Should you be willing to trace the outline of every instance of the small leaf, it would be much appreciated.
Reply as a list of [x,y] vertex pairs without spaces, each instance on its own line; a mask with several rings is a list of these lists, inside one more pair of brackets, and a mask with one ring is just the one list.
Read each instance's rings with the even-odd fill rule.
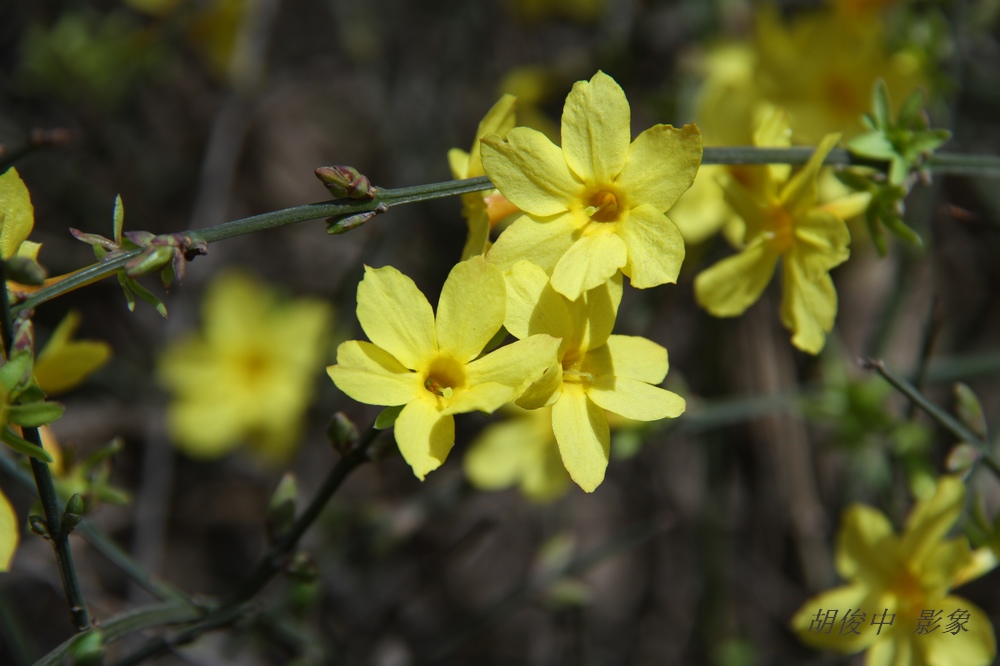
[[987,434],[987,426],[981,404],[975,392],[966,384],[958,382],[953,385],[953,390],[956,403],[956,415],[978,438],[985,439]]
[[163,318],[167,318],[168,314],[165,305],[153,294],[133,279],[127,277],[127,283],[130,290],[139,298],[154,307]]
[[65,411],[65,407],[59,403],[49,402],[35,402],[26,404],[7,406],[8,421],[17,425],[36,428],[43,425],[47,425],[61,418]]
[[28,520],[29,528],[33,533],[46,539],[50,539],[50,532],[46,521],[41,516],[32,514],[28,516]]
[[887,85],[884,80],[879,79],[874,86],[872,103],[873,107],[874,117],[877,127],[881,129],[889,129],[891,125],[890,111],[891,107]]
[[910,144],[910,148],[914,155],[921,155],[936,149],[951,138],[951,133],[947,130],[941,129],[920,132],[916,134]]
[[895,154],[895,149],[883,133],[879,132],[871,132],[854,137],[847,142],[847,146],[850,151],[861,156],[877,159],[891,159]]
[[16,392],[19,388],[23,387],[30,379],[32,371],[33,361],[31,354],[25,353],[15,354],[15,355],[0,367],[0,388],[4,393],[9,394]]
[[272,544],[280,542],[290,531],[295,522],[296,506],[298,492],[296,480],[294,474],[286,471],[268,502],[265,525],[268,538]]
[[899,112],[898,123],[899,126],[907,129],[921,129],[926,126],[926,122],[923,109],[924,103],[924,96],[919,90],[913,92],[904,102]]
[[404,405],[386,407],[380,412],[375,421],[374,427],[379,430],[387,429],[393,426],[396,419],[404,407]]
[[9,427],[3,427],[0,431],[0,441],[2,441],[16,451],[45,463],[54,463],[53,458],[43,448],[31,443],[15,434]]
[[122,200],[120,194],[116,196],[113,214],[113,236],[120,245],[121,242],[123,229],[124,213],[124,209]]
[[892,214],[888,214],[881,219],[886,227],[898,237],[911,245],[918,247],[923,247],[922,238],[914,230],[904,223],[899,216]]
[[889,170],[888,179],[891,184],[896,185],[902,185],[905,183],[910,171],[910,164],[901,157],[897,155],[892,157]]
[[[77,240],[90,245],[96,249],[100,248],[108,252],[112,252],[120,249],[120,244],[97,234],[85,233],[74,228],[68,228],[71,235]],[[102,258],[99,255],[98,259]]]

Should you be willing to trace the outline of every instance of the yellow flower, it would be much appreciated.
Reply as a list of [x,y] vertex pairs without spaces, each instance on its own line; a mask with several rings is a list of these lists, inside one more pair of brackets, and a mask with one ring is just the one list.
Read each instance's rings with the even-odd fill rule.
[[33,369],[36,380],[43,391],[48,395],[65,392],[79,385],[91,374],[106,363],[111,355],[111,347],[106,342],[93,340],[72,340],[73,336],[81,321],[80,314],[72,310],[64,318],[53,332],[45,346],[38,355]]
[[916,504],[902,535],[896,535],[886,515],[873,508],[856,503],[845,511],[837,542],[836,567],[848,584],[808,600],[790,621],[793,629],[803,641],[815,647],[848,654],[868,649],[865,663],[869,666],[887,666],[899,664],[974,666],[992,663],[996,650],[993,628],[985,612],[967,600],[948,593],[953,588],[983,573],[995,563],[991,558],[977,558],[965,537],[944,539],[962,512],[965,502],[965,486],[958,477],[941,477],[933,496]]
[[600,71],[588,82],[577,82],[566,99],[562,119],[562,148],[553,144],[541,132],[517,126],[503,137],[489,136],[482,141],[482,164],[496,187],[525,214],[503,232],[488,254],[488,259],[506,272],[520,259],[530,260],[552,275],[552,286],[571,300],[607,281],[620,270],[640,289],[676,281],[684,255],[684,242],[676,226],[664,214],[691,184],[701,160],[701,136],[693,124],[680,129],[660,124],[645,131],[630,143],[630,107],[623,91],[612,78]]
[[552,427],[551,407],[545,407],[529,411],[515,408],[518,415],[487,427],[471,445],[463,460],[464,470],[471,483],[478,488],[486,490],[498,490],[518,484],[523,495],[537,502],[551,501],[562,496],[569,486],[570,478],[562,462]]
[[890,52],[883,24],[874,12],[861,18],[851,12],[830,10],[801,14],[786,25],[773,7],[767,6],[756,15],[756,81],[763,96],[771,102],[787,110],[797,140],[810,144],[817,142],[827,133],[838,132],[849,138],[865,130],[861,120],[862,114],[870,110],[871,92],[876,81],[882,78],[889,88],[893,99],[904,100],[924,83],[920,55],[907,51]]
[[622,291],[621,280],[612,280],[572,301],[555,291],[544,271],[528,261],[520,261],[513,267],[507,280],[508,308],[505,326],[517,338],[540,333],[562,338],[555,363],[538,382],[528,389],[517,404],[528,409],[552,405],[552,425],[564,465],[575,483],[589,493],[603,481],[608,462],[610,439],[607,411],[634,420],[649,421],[678,416],[686,410],[684,398],[654,385],[663,381],[668,371],[667,349],[645,338],[611,334]]
[[545,335],[533,336],[480,356],[483,349],[503,324],[506,308],[503,275],[479,255],[454,266],[443,286],[436,317],[428,301],[410,279],[392,267],[368,268],[358,288],[358,321],[372,342],[347,341],[337,349],[337,364],[327,369],[333,381],[349,397],[366,404],[394,406],[405,405],[395,421],[394,436],[404,458],[420,480],[443,463],[454,443],[454,414],[477,410],[489,413],[515,398],[551,364],[560,341]]
[[[699,275],[694,282],[697,301],[713,315],[721,317],[738,316],[757,300],[770,281],[778,261],[782,259],[783,287],[781,317],[785,326],[793,331],[792,344],[814,355],[824,347],[826,333],[832,329],[837,309],[837,295],[828,271],[848,259],[850,234],[843,218],[860,214],[868,200],[853,196],[819,205],[818,201],[817,180],[823,161],[839,138],[831,134],[822,141],[804,168],[789,178],[788,166],[774,165],[767,167],[767,176],[754,192],[735,180],[728,182],[725,189],[727,201],[746,223],[746,245],[740,253],[719,262]],[[778,116],[763,133],[781,133],[783,125]]]
[[[518,211],[496,189],[488,191],[471,193],[462,195],[463,213],[468,225],[468,237],[462,253],[462,260],[485,253],[489,248],[489,233],[494,223]],[[481,162],[480,142],[483,137],[489,134],[504,134],[514,126],[516,97],[510,95],[504,95],[489,111],[479,124],[470,153],[454,147],[447,153],[452,176],[458,180],[486,175]]]
[[11,562],[19,542],[19,523],[16,513],[5,494],[0,489],[0,572],[9,571]]
[[220,457],[247,441],[267,460],[278,462],[288,457],[296,444],[302,418],[312,396],[315,374],[327,356],[328,327],[332,314],[329,304],[315,299],[286,300],[251,276],[236,272],[220,275],[210,284],[203,301],[204,333],[188,336],[167,346],[159,359],[158,374],[161,382],[175,395],[167,414],[168,428],[177,447],[192,457],[208,459]]

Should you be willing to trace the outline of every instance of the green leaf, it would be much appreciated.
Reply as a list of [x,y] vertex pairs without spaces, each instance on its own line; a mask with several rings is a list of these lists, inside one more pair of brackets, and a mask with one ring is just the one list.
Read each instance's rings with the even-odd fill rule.
[[920,247],[923,245],[921,237],[914,230],[904,223],[900,217],[890,214],[882,218],[882,221],[888,229],[894,233],[898,237],[913,246]]
[[400,405],[398,406],[391,406],[383,409],[376,418],[374,426],[378,430],[383,430],[393,426],[396,419],[405,406],[406,405]]
[[[136,296],[145,302],[153,306],[163,318],[167,318],[168,314],[165,305],[153,294],[132,278],[124,277],[125,282],[123,284]],[[130,310],[134,308],[134,299],[130,299],[131,305]],[[119,274],[121,280],[123,274]],[[125,295],[128,297],[128,290]]]
[[0,441],[2,441],[16,451],[23,454],[49,464],[54,462],[52,457],[42,448],[25,440],[14,433],[7,427],[3,427],[0,431]]
[[886,257],[888,249],[884,233],[878,220],[877,212],[875,207],[870,207],[866,210],[865,219],[868,230],[873,242],[880,257]]
[[953,387],[956,404],[956,415],[975,435],[985,440],[987,433],[987,426],[981,404],[975,392],[967,385],[961,382],[956,382]]
[[891,159],[895,154],[895,149],[883,133],[877,132],[870,132],[855,137],[847,143],[848,149],[854,153],[866,157],[877,159]]
[[124,216],[124,209],[122,200],[120,194],[116,195],[113,216],[113,236],[116,241],[120,245],[122,241],[122,236]]
[[914,130],[923,129],[927,126],[925,115],[923,110],[924,104],[924,96],[919,90],[912,93],[904,102],[900,110],[898,121],[898,126],[908,129]]
[[910,164],[901,157],[897,155],[891,159],[888,177],[889,182],[894,185],[902,185],[905,183],[910,171]]
[[47,402],[35,402],[27,404],[7,406],[7,411],[9,422],[25,427],[37,428],[43,425],[47,425],[59,419],[65,413],[65,407],[59,403]]
[[947,470],[951,473],[959,473],[968,471],[982,458],[982,454],[972,445],[965,443],[961,443],[952,448],[946,458],[945,465]]
[[877,126],[881,129],[887,129],[891,127],[891,122],[890,111],[891,107],[889,97],[888,89],[884,80],[879,79],[874,86],[872,103],[873,107],[874,117]]
[[33,359],[30,353],[18,353],[0,367],[0,388],[4,393],[9,394],[14,393],[18,388],[22,388],[30,380],[33,364]]
[[915,156],[930,152],[936,149],[951,138],[951,132],[944,129],[937,129],[935,130],[928,130],[916,133],[910,143],[910,149]]

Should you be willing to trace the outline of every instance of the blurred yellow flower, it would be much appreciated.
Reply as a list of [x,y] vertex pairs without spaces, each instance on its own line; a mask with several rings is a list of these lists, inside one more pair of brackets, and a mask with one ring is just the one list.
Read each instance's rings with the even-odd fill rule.
[[[519,211],[497,191],[495,189],[462,195],[463,211],[468,227],[468,235],[461,257],[463,261],[473,256],[484,254],[490,247],[489,234],[492,226],[502,219]],[[448,158],[453,178],[459,179],[473,178],[485,175],[481,161],[480,142],[483,137],[490,134],[503,135],[514,126],[516,97],[504,94],[499,101],[490,109],[478,126],[470,152],[455,148],[448,151]]]
[[964,483],[957,477],[941,477],[933,496],[916,504],[901,535],[897,535],[887,517],[876,509],[858,503],[845,510],[837,540],[836,567],[848,584],[823,593],[807,601],[792,619],[791,626],[805,644],[845,654],[867,650],[865,663],[869,666],[890,666],[909,664],[944,666],[982,666],[992,663],[997,650],[991,621],[984,611],[966,599],[949,594],[951,589],[985,573],[997,563],[993,557],[982,558],[972,551],[966,537],[945,538],[964,509],[966,492]]
[[357,291],[357,319],[372,342],[348,341],[337,347],[337,364],[327,369],[332,380],[344,393],[361,403],[403,407],[395,422],[394,435],[402,455],[420,480],[443,464],[454,443],[454,414],[475,411],[490,413],[515,398],[551,364],[560,341],[545,335],[531,336],[482,355],[482,351],[503,325],[506,308],[505,287],[502,273],[478,255],[453,267],[443,287],[436,316],[429,302],[410,279],[391,266],[375,269],[368,267]]
[[203,332],[191,334],[167,346],[159,357],[158,374],[160,381],[174,395],[167,412],[168,429],[177,447],[192,457],[208,459],[222,456],[247,442],[266,460],[280,463],[294,451],[304,414],[313,393],[314,379],[328,355],[327,338],[333,310],[326,302],[308,298],[286,300],[271,288],[245,273],[231,272],[219,276],[209,285],[203,301]]
[[684,255],[684,243],[678,228],[664,214],[690,186],[701,160],[701,136],[693,124],[680,129],[658,124],[631,141],[629,104],[623,91],[611,77],[599,71],[590,81],[577,81],[566,100],[562,117],[561,149],[538,131],[516,126],[503,137],[491,136],[482,139],[482,164],[496,187],[525,214],[503,232],[488,254],[488,260],[507,272],[518,260],[527,259],[551,274],[554,289],[572,300],[604,283],[621,270],[636,288],[646,288],[676,281]]
[[470,482],[478,488],[485,490],[498,490],[517,485],[523,495],[537,502],[550,501],[562,496],[569,487],[570,478],[562,462],[553,429],[551,406],[529,411],[513,407],[510,418],[488,426],[472,443],[463,460],[464,470]]
[[572,301],[555,291],[544,271],[532,263],[523,260],[514,265],[507,279],[508,309],[504,326],[517,338],[544,333],[561,339],[556,361],[541,379],[526,390],[516,404],[527,409],[552,406],[552,426],[564,465],[575,483],[590,493],[603,481],[609,458],[610,436],[607,411],[639,422],[678,417],[685,409],[685,400],[676,394],[656,386],[665,379],[668,369],[667,349],[645,338],[611,334],[622,293],[621,279],[612,280]]
[[[819,205],[817,180],[823,161],[839,138],[831,134],[823,140],[807,164],[792,177],[788,165],[769,165],[759,186],[751,190],[735,179],[725,183],[726,200],[746,224],[745,246],[739,254],[723,260],[698,275],[695,281],[695,294],[700,305],[717,317],[738,316],[757,300],[770,281],[778,262],[782,260],[783,286],[781,309],[782,323],[793,332],[792,344],[802,350],[816,355],[824,346],[826,334],[832,329],[837,309],[837,295],[828,271],[848,259],[850,235],[844,219],[859,214],[867,204],[867,198],[852,196]],[[787,126],[781,114],[776,114],[762,127],[762,145],[780,145],[780,136],[787,136]]]

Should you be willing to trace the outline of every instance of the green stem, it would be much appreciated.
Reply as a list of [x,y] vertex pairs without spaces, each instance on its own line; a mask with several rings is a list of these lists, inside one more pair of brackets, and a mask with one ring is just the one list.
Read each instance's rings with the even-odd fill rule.
[[[480,177],[393,189],[379,189],[373,199],[350,200],[346,199],[298,206],[231,221],[203,229],[180,233],[196,241],[214,242],[238,236],[320,218],[341,218],[374,210],[382,205],[390,207],[491,189],[493,185],[485,175]],[[767,148],[747,147],[705,147],[702,164],[761,164],[780,163],[798,165],[806,163],[815,151],[813,147]],[[72,290],[111,275],[122,269],[128,261],[140,254],[143,250],[135,250],[108,261],[89,266],[56,283],[37,291],[23,302],[13,307],[14,313],[35,307]],[[930,156],[923,167],[936,173],[1000,176],[1000,157],[940,153]],[[865,166],[885,169],[885,163],[855,156],[845,149],[840,148],[830,151],[823,164]]]
[[860,361],[863,368],[876,371],[893,386],[924,411],[940,425],[961,441],[965,442],[976,448],[989,468],[1000,478],[1000,461],[994,456],[990,450],[989,444],[980,438],[959,421],[933,403],[910,383],[895,374],[886,367],[883,361],[872,359],[864,359]]
[[330,499],[352,472],[368,460],[368,450],[380,432],[372,424],[361,436],[355,447],[335,465],[311,502],[295,522],[287,535],[270,549],[235,593],[219,607],[211,611],[198,622],[182,632],[170,638],[161,636],[151,640],[132,653],[117,661],[115,666],[133,666],[145,660],[165,653],[175,646],[190,642],[206,632],[225,627],[240,619],[244,614],[244,604],[253,597],[277,574],[281,571],[301,538],[318,517]]
[[[72,623],[77,632],[83,632],[91,628],[91,621],[75,567],[69,542],[69,534],[71,530],[64,530],[62,524],[62,514],[58,497],[48,465],[32,457],[30,463],[36,486],[43,509],[48,536],[54,547],[64,591],[66,595]],[[0,324],[2,331],[4,357],[10,359],[13,331],[13,320],[5,282],[0,291]],[[44,449],[38,428],[22,427],[22,434],[27,441]],[[5,278],[5,271],[2,259],[0,259],[0,279]],[[0,427],[7,427],[4,422]]]

